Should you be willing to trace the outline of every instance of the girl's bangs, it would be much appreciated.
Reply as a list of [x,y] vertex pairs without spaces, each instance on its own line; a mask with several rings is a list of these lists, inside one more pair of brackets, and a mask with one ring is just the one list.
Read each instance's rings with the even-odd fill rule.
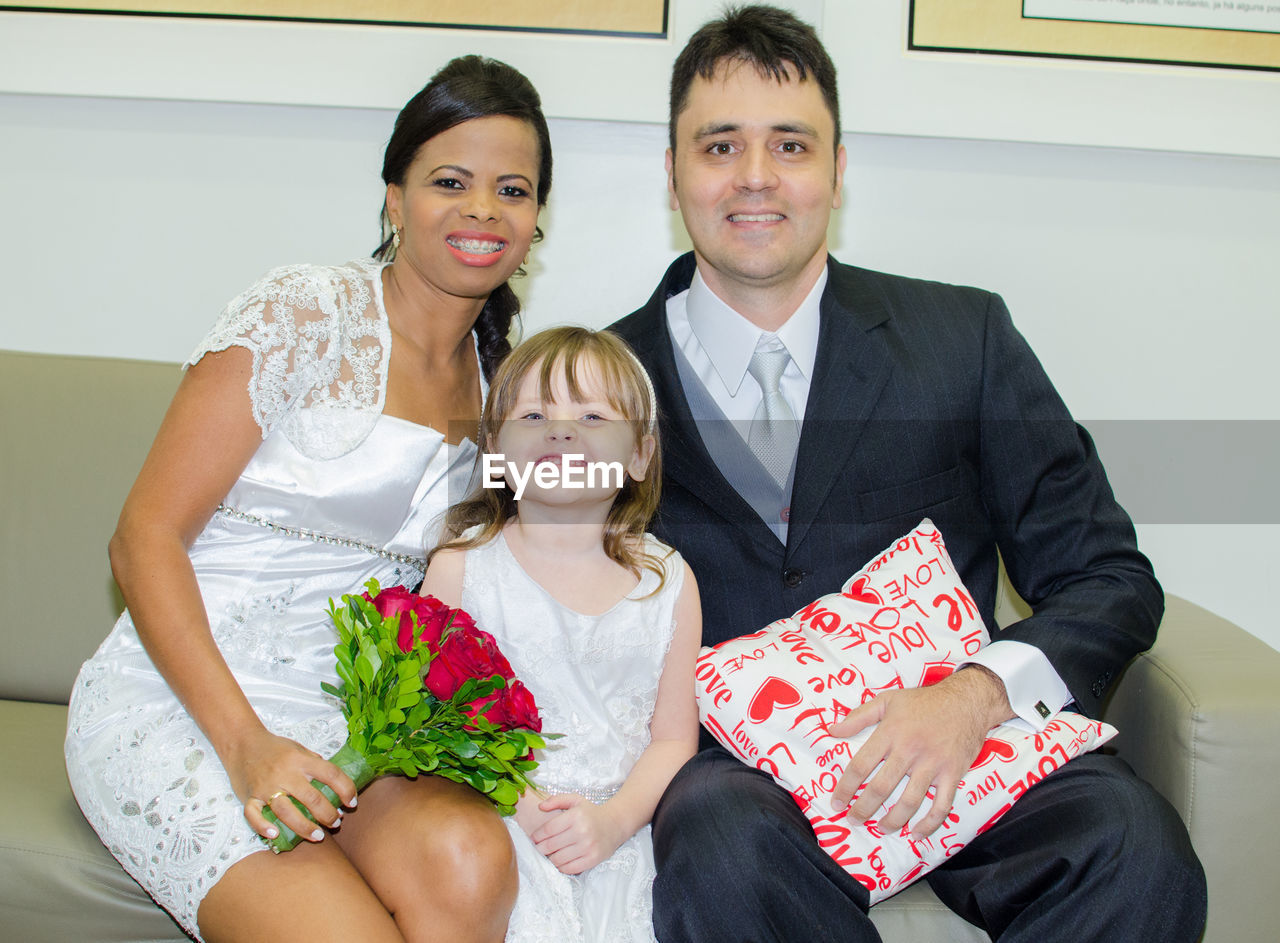
[[569,338],[557,349],[540,352],[540,362],[530,362],[512,382],[513,389],[518,387],[534,366],[538,368],[539,395],[544,402],[554,401],[553,390],[555,378],[562,373],[570,398],[579,402],[586,400],[581,377],[584,370],[596,372],[603,387],[601,391],[609,405],[620,412],[626,420],[644,423],[647,419],[647,390],[628,354],[599,339],[600,335],[583,333]]

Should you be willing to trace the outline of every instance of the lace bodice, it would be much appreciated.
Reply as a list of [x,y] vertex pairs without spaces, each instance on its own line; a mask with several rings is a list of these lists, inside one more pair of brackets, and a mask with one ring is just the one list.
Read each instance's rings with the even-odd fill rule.
[[207,353],[243,345],[253,354],[253,373],[248,387],[253,414],[265,439],[278,428],[303,455],[324,460],[352,451],[368,435],[383,408],[390,351],[390,329],[383,301],[381,273],[386,264],[357,259],[343,266],[293,265],[276,268],[230,302],[186,363],[191,366]]

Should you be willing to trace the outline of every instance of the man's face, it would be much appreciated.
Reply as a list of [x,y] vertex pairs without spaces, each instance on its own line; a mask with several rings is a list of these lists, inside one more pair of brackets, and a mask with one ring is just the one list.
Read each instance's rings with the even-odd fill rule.
[[753,63],[726,61],[711,80],[696,77],[689,90],[686,108],[677,118],[675,152],[667,151],[668,186],[673,209],[680,209],[698,258],[700,270],[709,287],[727,301],[755,289],[808,287],[825,264],[827,227],[832,209],[839,206],[846,157],[843,145],[836,151],[834,120],[816,83],[796,80],[794,72],[783,82],[760,74]]

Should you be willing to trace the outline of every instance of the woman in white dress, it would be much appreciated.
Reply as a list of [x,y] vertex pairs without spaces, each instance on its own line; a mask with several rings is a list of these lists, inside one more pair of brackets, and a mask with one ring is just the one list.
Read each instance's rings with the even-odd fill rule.
[[[351,779],[325,760],[346,738],[339,705],[318,686],[335,675],[326,600],[360,588],[368,578],[414,587],[424,572],[431,522],[448,504],[450,480],[469,475],[486,376],[510,349],[505,336],[519,304],[507,283],[531,247],[551,182],[550,141],[536,91],[520,73],[502,63],[471,56],[449,62],[402,111],[385,154],[383,241],[372,262],[279,268],[231,302],[195,354],[121,515],[109,552],[128,609],[78,679],[70,705],[66,757],[73,790],[88,820],[123,866],[194,936],[207,940],[501,941],[517,888],[512,848],[501,820],[487,800],[468,788],[434,777],[383,777],[356,796]],[[286,855],[267,854],[265,806],[308,841]],[[333,788],[345,809],[336,809],[310,784],[313,778]],[[301,801],[324,828],[306,820],[289,799]]]
[[[620,338],[569,326],[541,332],[515,349],[493,380],[484,415],[482,449],[500,455],[506,474],[502,487],[484,486],[449,512],[447,541],[433,553],[423,590],[467,610],[496,640],[539,704],[544,730],[564,734],[538,752],[532,785],[507,823],[517,855],[520,884],[506,943],[654,943],[651,887],[655,872],[649,823],[659,798],[674,773],[695,751],[699,732],[692,680],[702,627],[695,579],[677,552],[644,532],[657,505],[660,475],[653,395],[644,370]],[[617,475],[597,473],[611,463]]]

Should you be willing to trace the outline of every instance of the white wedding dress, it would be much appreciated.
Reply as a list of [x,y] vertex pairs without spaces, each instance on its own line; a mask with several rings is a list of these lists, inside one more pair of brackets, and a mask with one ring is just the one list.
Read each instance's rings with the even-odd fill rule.
[[[534,694],[543,719],[544,732],[564,734],[538,753],[539,765],[531,778],[544,794],[577,793],[594,802],[604,802],[616,792],[651,739],[649,729],[663,664],[675,630],[674,607],[683,585],[683,561],[677,552],[649,536],[647,550],[663,558],[667,577],[657,593],[658,576],[646,568],[637,587],[603,615],[578,614],[557,601],[525,573],[501,536],[466,553],[462,605],[480,627],[493,634],[517,675]],[[651,887],[655,871],[649,825],[630,837],[611,857],[580,876],[563,875],[534,846],[511,816],[506,822],[517,852],[520,888],[506,938],[507,943],[653,943]]]
[[[362,591],[366,580],[417,587],[441,511],[464,493],[476,450],[470,441],[450,447],[438,431],[382,414],[391,338],[382,298],[381,264],[359,261],[342,267],[296,266],[276,270],[232,302],[188,363],[232,345],[250,348],[255,362],[249,397],[265,440],[190,550],[214,639],[266,727],[328,757],[347,737],[339,703],[321,692],[320,681],[336,682],[333,651],[336,635],[325,610],[329,598]],[[231,865],[266,846],[250,828],[215,751],[154,668],[126,611],[97,652],[83,667],[71,695],[65,753],[71,786],[88,821],[127,871],[193,935],[200,900]]]

